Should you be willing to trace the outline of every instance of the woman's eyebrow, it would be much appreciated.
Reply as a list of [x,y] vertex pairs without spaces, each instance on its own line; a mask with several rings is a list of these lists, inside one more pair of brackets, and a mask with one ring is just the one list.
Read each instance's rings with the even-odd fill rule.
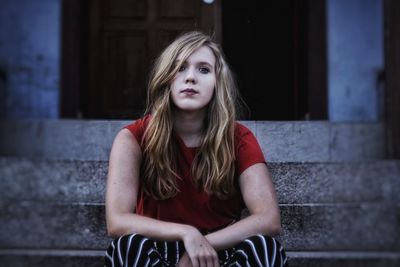
[[[207,61],[198,61],[200,62],[195,62],[196,65],[202,65],[202,66],[206,65],[210,67],[214,67],[215,66]],[[175,62],[176,66],[177,65],[181,62],[181,59],[176,59]],[[184,63],[187,63],[187,60],[185,60]]]
[[206,61],[201,61],[196,64],[201,65],[208,65],[209,67],[213,67],[213,64],[210,63]]

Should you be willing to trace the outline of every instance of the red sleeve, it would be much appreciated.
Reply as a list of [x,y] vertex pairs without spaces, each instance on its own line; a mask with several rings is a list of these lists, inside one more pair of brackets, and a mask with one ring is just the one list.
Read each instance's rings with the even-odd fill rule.
[[132,123],[125,126],[123,127],[129,130],[134,136],[138,142],[140,144],[141,144],[145,130],[148,124],[150,117],[149,115],[135,121]]
[[245,170],[249,167],[257,163],[266,163],[265,158],[260,146],[256,138],[252,132],[246,127],[240,123],[236,123],[235,128],[235,145],[236,159],[235,163],[238,176]]

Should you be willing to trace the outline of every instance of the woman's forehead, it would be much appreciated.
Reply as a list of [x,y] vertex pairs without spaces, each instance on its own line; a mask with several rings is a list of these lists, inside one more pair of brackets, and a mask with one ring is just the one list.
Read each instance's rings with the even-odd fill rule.
[[[191,53],[186,60],[186,62],[193,63],[201,63],[208,64],[212,66],[216,65],[215,64],[216,58],[212,50],[207,46],[202,46]],[[182,54],[178,55],[177,60],[178,62],[182,60],[183,55]]]

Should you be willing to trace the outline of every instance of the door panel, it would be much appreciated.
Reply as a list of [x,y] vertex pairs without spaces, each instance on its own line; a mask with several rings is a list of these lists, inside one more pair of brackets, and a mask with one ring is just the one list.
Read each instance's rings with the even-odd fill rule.
[[129,18],[142,18],[142,19],[146,17],[147,4],[145,0],[134,0],[136,1],[128,0],[108,0],[104,3],[105,5],[105,9],[104,9],[107,13],[108,18],[109,17],[113,17],[122,18],[122,17]]
[[158,2],[157,9],[157,13],[159,16],[159,18],[167,19],[174,18],[187,18],[191,19],[196,18],[197,14],[199,10],[199,5],[202,1],[192,0],[176,0],[171,2],[170,0],[161,0]]
[[[140,109],[143,104],[143,99],[145,99],[145,83],[147,71],[144,67],[148,65],[147,45],[148,47],[147,35],[143,32],[111,32],[105,34],[103,54],[104,62],[102,79],[104,82],[104,86],[100,86],[103,90],[102,94],[103,96],[102,102],[104,107],[112,113],[129,116],[136,109]],[[126,110],[122,110],[121,107],[126,107]]]
[[90,12],[89,24],[88,57],[88,95],[85,113],[84,117],[99,118],[130,118],[142,115],[146,100],[146,87],[148,75],[151,65],[162,49],[179,34],[184,31],[197,29],[210,33],[214,32],[218,23],[216,14],[219,1],[215,1],[214,4],[208,5],[199,0],[143,0],[139,1],[125,0],[91,0],[88,8]]

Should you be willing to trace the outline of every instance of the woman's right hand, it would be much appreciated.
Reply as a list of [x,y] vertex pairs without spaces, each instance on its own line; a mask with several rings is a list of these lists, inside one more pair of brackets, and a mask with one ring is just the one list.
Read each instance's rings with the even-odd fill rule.
[[190,226],[183,236],[183,241],[187,255],[189,257],[193,267],[219,267],[219,263],[218,254],[205,237],[195,228]]

